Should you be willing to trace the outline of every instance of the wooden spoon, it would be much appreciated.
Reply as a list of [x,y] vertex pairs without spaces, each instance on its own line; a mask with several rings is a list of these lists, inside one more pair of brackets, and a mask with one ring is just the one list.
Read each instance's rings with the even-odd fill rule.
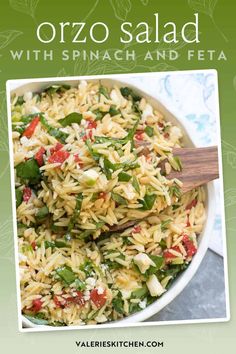
[[[182,171],[170,171],[172,172],[165,177],[171,179],[176,178],[180,180],[183,184],[181,188],[182,193],[185,193],[195,188],[205,184],[215,179],[219,178],[218,151],[216,146],[211,147],[199,148],[173,148],[173,155],[179,157],[181,161],[182,165]],[[136,224],[138,220],[132,220],[122,225],[115,225],[110,227],[110,231],[120,231],[132,226]],[[146,155],[150,152],[148,148],[148,144],[143,144],[144,147],[141,153],[142,155]],[[161,163],[161,168],[164,172],[164,167],[166,160]],[[142,146],[139,141],[137,145]]]
[[182,171],[173,171],[165,177],[169,179],[177,178],[184,184],[181,188],[182,192],[185,193],[195,188],[205,184],[215,179],[219,178],[218,152],[218,151],[217,146],[212,147],[198,148],[173,148],[173,155],[179,157],[181,161],[182,165]]

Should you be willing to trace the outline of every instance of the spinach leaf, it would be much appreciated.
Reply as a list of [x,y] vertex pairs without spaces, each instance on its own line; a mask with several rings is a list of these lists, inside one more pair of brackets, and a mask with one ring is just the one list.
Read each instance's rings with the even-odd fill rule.
[[132,99],[134,102],[142,100],[141,99],[141,97],[136,94],[135,94],[133,90],[127,87],[123,87],[119,89],[121,90],[120,91],[123,97],[128,98],[132,98]]
[[66,140],[67,139],[69,135],[68,134],[61,131],[57,128],[54,128],[50,126],[46,119],[43,115],[40,115],[40,120],[41,124],[45,127],[50,135],[55,137],[58,140],[64,144],[65,144]]
[[171,222],[173,220],[170,219],[168,219],[161,222],[161,230],[163,233],[166,229],[167,231],[168,226]]
[[96,121],[98,121],[103,119],[103,117],[108,113],[106,112],[101,111],[98,109],[94,110],[93,112],[96,116],[95,122]]
[[85,283],[78,278],[76,279],[75,280],[75,286],[76,290],[82,291],[85,290],[86,286]]
[[121,292],[119,291],[116,297],[114,298],[113,298],[112,302],[113,308],[114,306],[115,311],[121,314],[125,313],[124,312],[124,301],[123,301]]
[[109,142],[114,145],[118,144],[123,145],[127,144],[128,142],[133,140],[134,136],[138,126],[140,119],[137,119],[137,120],[134,125],[133,128],[130,129],[125,137],[121,139],[117,138],[105,137],[95,136],[95,141],[96,143],[100,143]]
[[122,182],[126,182],[131,181],[129,180],[133,177],[132,176],[124,172],[120,172],[118,175],[118,181]]
[[69,266],[64,266],[60,267],[55,270],[57,275],[68,285],[72,284],[75,280],[76,279],[75,274]]
[[144,286],[135,290],[131,293],[131,298],[137,298],[142,300],[148,293],[148,289],[146,285],[144,285]]
[[138,180],[136,176],[133,176],[132,183],[132,185],[137,193],[140,193],[140,188]]
[[99,160],[101,156],[102,155],[94,151],[94,148],[93,150],[91,142],[88,138],[85,142],[86,145],[89,151],[89,152],[95,161],[99,161]]
[[15,106],[18,105],[23,105],[25,102],[23,96],[18,96],[17,101],[16,100]]
[[70,89],[71,87],[70,85],[64,84],[62,85],[52,85],[45,88],[43,92],[44,92],[51,96],[56,93],[62,93]]
[[142,206],[140,209],[141,210],[145,210],[143,211],[150,210],[151,210],[154,204],[157,197],[157,195],[153,194],[147,194],[145,195],[143,200],[139,199],[138,200],[139,203],[143,205]]
[[169,188],[170,194],[172,196],[177,196],[175,197],[180,198],[182,194],[180,189],[179,186],[177,186],[176,184],[174,185]]
[[92,262],[90,260],[86,260],[80,267],[80,270],[84,272],[86,276],[87,277],[88,277],[92,274],[94,270],[94,266]]
[[73,123],[75,123],[80,124],[83,117],[82,114],[76,113],[78,112],[75,112],[71,113],[58,121],[63,127],[69,126]]
[[46,205],[42,207],[38,210],[38,211],[35,216],[36,216],[36,218],[40,220],[45,218],[45,217],[49,215],[49,211],[47,206]]
[[99,87],[99,91],[98,89],[99,94],[105,95],[104,96],[108,99],[110,99],[107,89],[103,86],[102,85]]
[[33,158],[22,162],[16,166],[16,171],[17,177],[19,177],[22,181],[28,180],[30,183],[35,184],[39,182],[41,176],[39,167],[37,161]]
[[23,193],[18,187],[15,191],[16,201],[16,208],[18,208],[18,206],[22,203],[23,197]]
[[111,198],[119,205],[128,205],[128,204],[127,200],[120,195],[116,193],[112,192],[111,194]]
[[84,194],[80,193],[76,196],[76,204],[74,212],[70,219],[68,226],[68,231],[71,231],[74,227],[80,214],[81,206],[82,208],[83,195]]
[[53,242],[47,241],[44,242],[45,246],[46,249],[51,247],[52,249],[55,248],[62,248],[69,247],[69,245],[66,245],[68,244],[63,241],[58,240],[54,241],[51,241]]
[[144,130],[145,133],[150,137],[152,137],[154,134],[154,128],[150,126],[146,126]]
[[146,272],[145,275],[150,275],[156,273],[158,269],[159,270],[163,265],[164,263],[164,258],[161,256],[149,255],[148,253],[148,257],[155,263],[155,266],[150,266]]
[[121,113],[120,110],[117,110],[115,105],[111,105],[109,111],[110,116],[114,116],[120,114]]

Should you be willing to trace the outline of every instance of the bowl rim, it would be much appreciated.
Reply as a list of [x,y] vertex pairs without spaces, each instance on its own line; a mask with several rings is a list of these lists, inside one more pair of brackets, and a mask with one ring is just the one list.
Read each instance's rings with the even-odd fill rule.
[[[191,280],[198,269],[207,250],[215,213],[214,214],[215,191],[213,182],[209,182],[205,187],[206,192],[206,218],[203,230],[199,236],[198,250],[186,270],[178,276],[169,289],[158,299],[144,309],[117,321],[108,322],[104,324],[71,326],[63,327],[53,327],[45,325],[38,325],[33,323],[20,313],[22,325],[28,328],[44,328],[45,330],[68,329],[81,329],[131,326],[147,319],[156,314],[169,304],[174,298],[178,296]],[[167,119],[182,127],[180,128],[184,133],[184,139],[187,139],[187,145],[196,147],[191,138],[191,131],[193,131],[188,124],[170,110],[156,97],[144,91],[143,91],[138,82],[137,87],[133,82],[129,82],[129,78],[141,76],[142,74],[114,74],[109,75],[84,76],[32,79],[9,80],[7,83],[8,94],[8,105],[11,93],[25,92],[26,87],[37,85],[41,87],[61,83],[67,83],[72,85],[83,80],[90,81],[96,81],[100,80],[109,82],[113,85],[122,86],[125,84],[134,89],[141,95],[146,98],[151,105],[158,106],[159,111],[164,112],[164,116],[168,115]],[[156,324],[158,321],[144,323],[147,324]],[[17,250],[16,260],[18,260],[18,247]],[[9,136],[13,133],[10,128]],[[14,225],[17,220],[13,220]],[[15,271],[18,271],[17,266]],[[17,287],[19,287],[18,280]],[[20,303],[19,299],[18,308]],[[17,235],[14,235],[16,239]]]

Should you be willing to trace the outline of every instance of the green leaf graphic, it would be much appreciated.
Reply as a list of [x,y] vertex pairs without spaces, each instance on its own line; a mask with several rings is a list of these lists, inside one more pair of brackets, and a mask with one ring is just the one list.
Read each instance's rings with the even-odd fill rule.
[[22,32],[21,31],[11,30],[6,30],[8,31],[4,31],[0,32],[0,50],[4,48],[10,44],[15,38],[22,34]]
[[10,0],[9,2],[11,7],[15,10],[22,13],[29,15],[32,17],[36,16],[35,15],[35,11],[38,4],[39,0]]
[[126,20],[127,16],[131,9],[131,1],[129,0],[110,0],[110,2],[113,8],[116,18],[123,21]]

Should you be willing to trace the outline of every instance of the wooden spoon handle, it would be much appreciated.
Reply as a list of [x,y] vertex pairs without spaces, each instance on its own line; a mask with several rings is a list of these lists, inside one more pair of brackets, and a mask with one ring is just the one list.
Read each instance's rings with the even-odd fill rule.
[[168,179],[177,178],[183,183],[182,189],[183,193],[184,193],[215,179],[219,177],[218,152],[216,145],[212,147],[200,148],[173,148],[173,156],[179,156],[183,166],[182,170],[178,172],[177,171],[173,171],[168,175]]

